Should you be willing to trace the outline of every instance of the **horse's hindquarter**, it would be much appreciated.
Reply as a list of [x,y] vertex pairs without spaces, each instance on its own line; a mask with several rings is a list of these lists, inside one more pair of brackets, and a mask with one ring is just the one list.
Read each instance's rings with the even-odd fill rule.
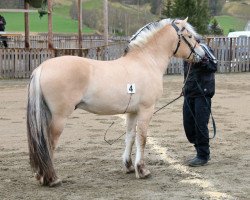
[[41,88],[45,99],[53,114],[56,114],[66,116],[70,115],[74,111],[75,107],[81,100],[83,93],[87,90],[91,69],[90,65],[87,60],[79,57],[73,56],[64,56],[55,58],[48,60],[41,65],[42,69],[40,80]]

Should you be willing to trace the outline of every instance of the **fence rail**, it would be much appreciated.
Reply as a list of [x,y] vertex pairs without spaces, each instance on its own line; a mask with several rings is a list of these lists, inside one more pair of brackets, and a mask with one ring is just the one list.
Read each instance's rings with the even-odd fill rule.
[[210,37],[212,38],[207,38],[207,42],[212,49],[214,50],[216,58],[217,58],[218,62],[218,72],[222,73],[237,72],[249,72],[250,70],[250,37],[239,37],[235,38],[221,37]]
[[113,44],[106,46],[95,47],[87,49],[54,49],[52,50],[48,49],[30,48],[32,49],[18,48],[14,48],[0,49],[0,78],[29,78],[33,70],[38,66],[44,61],[50,58],[66,55],[72,55],[76,56],[81,55],[88,58],[99,60],[112,60],[120,57],[123,53],[127,43],[121,42]]
[[[123,55],[124,50],[127,45],[127,40],[123,39],[122,41],[117,38],[118,42],[112,43],[108,46],[93,46],[89,48],[80,49],[74,48],[61,48],[50,50],[46,48],[32,48],[28,49],[22,48],[14,48],[0,49],[0,78],[28,78],[33,70],[40,64],[44,61],[50,58],[65,55],[78,55],[93,59],[102,60],[112,60],[118,58]],[[207,42],[213,49],[218,60],[218,73],[241,72],[250,72],[250,38],[248,37],[233,38],[221,37],[207,38]],[[166,74],[178,74],[183,73],[183,64],[182,59],[172,58],[170,63],[167,69]],[[99,37],[100,41],[102,41]]]
[[[63,49],[74,49],[78,48],[78,36],[76,35],[54,35],[52,41],[54,48]],[[99,35],[83,35],[82,41],[83,47],[84,48],[89,48],[103,46],[104,44],[104,40],[103,36]],[[6,37],[8,43],[8,47],[11,48],[24,48],[25,46],[25,38],[22,34],[16,35],[12,35],[7,33],[5,34],[1,34],[0,32],[0,36]],[[48,46],[48,37],[45,33],[44,35],[30,35],[29,39],[30,41],[30,48],[47,48]],[[124,41],[128,41],[128,37],[110,37],[109,39],[109,43],[114,43]]]

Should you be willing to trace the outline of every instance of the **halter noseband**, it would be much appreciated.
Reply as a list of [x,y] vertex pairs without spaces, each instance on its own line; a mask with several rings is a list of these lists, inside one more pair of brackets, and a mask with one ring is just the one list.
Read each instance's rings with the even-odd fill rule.
[[182,31],[186,30],[185,29],[185,27],[184,27],[180,30],[176,25],[174,22],[176,20],[173,20],[171,24],[176,31],[178,36],[178,40],[179,38],[177,45],[177,46],[173,54],[174,55],[176,54],[180,46],[181,40],[182,38],[184,41],[188,46],[191,52],[190,53],[188,57],[186,58],[189,59],[192,54],[192,52],[195,56],[196,57],[202,57],[196,53],[195,50],[194,50],[197,44],[197,41],[194,46],[193,48],[192,46],[182,34]]

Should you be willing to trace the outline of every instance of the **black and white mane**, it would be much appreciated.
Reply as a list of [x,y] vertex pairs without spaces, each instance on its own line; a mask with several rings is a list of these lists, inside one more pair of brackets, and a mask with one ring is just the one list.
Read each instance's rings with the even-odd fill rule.
[[[179,20],[177,19],[175,20],[169,18],[167,19],[163,19],[159,21],[152,22],[147,24],[141,28],[130,38],[129,43],[125,50],[125,54],[129,52],[131,50],[137,47],[142,47],[153,35],[164,27],[168,24],[171,24],[174,20],[176,24],[178,24]],[[186,27],[187,31],[191,33],[195,38],[199,38],[200,37],[192,26],[188,23],[187,22],[185,29]]]

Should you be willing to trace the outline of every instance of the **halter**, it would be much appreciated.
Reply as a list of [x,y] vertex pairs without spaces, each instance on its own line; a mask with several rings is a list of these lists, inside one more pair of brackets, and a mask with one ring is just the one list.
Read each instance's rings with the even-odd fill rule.
[[178,40],[177,46],[173,54],[174,55],[176,54],[180,46],[181,40],[182,38],[184,41],[188,46],[191,52],[190,53],[188,57],[186,58],[189,59],[193,52],[194,55],[194,58],[198,60],[200,60],[201,56],[194,51],[196,50],[194,50],[197,44],[197,41],[194,46],[193,48],[192,46],[183,35],[182,33],[185,29],[185,27],[184,27],[180,30],[176,25],[174,22],[176,20],[173,20],[173,22],[171,24],[176,31],[178,36],[179,42]]

